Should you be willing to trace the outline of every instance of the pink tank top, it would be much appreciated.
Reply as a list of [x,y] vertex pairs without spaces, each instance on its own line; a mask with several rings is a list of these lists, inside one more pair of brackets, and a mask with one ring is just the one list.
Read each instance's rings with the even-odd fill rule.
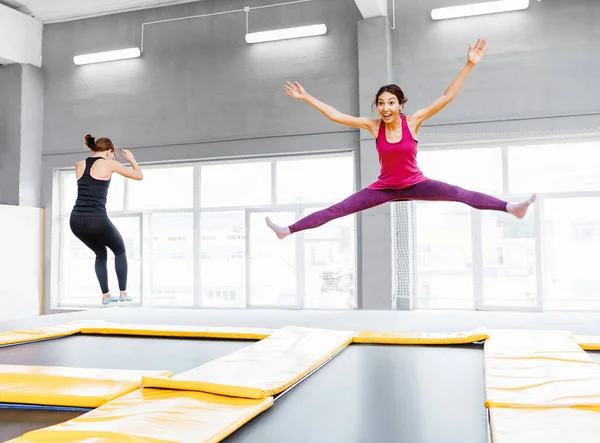
[[376,143],[381,168],[378,180],[367,187],[371,189],[383,189],[390,188],[399,189],[409,187],[427,179],[419,169],[416,158],[418,143],[415,141],[410,132],[405,115],[401,115],[402,125],[402,139],[396,143],[391,143],[387,141],[385,130],[385,124],[381,120]]

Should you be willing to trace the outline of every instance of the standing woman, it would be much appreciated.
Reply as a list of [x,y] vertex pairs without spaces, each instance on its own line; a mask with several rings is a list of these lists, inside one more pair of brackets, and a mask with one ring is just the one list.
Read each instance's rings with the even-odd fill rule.
[[266,223],[280,239],[297,232],[318,227],[334,219],[374,207],[388,202],[414,200],[459,202],[480,210],[490,210],[510,213],[518,218],[524,218],[529,207],[535,201],[535,195],[520,203],[509,203],[487,194],[464,189],[460,187],[425,177],[420,170],[417,164],[418,133],[423,123],[443,109],[455,98],[474,66],[479,63],[487,51],[485,40],[478,39],[474,47],[469,45],[466,64],[458,75],[450,84],[444,93],[428,107],[421,109],[410,115],[405,115],[402,110],[407,100],[401,88],[396,85],[384,85],[376,94],[374,103],[381,118],[355,117],[344,114],[310,95],[298,83],[285,85],[285,92],[293,98],[307,102],[331,120],[338,123],[368,130],[376,140],[376,147],[381,167],[377,181],[340,202],[325,209],[313,213],[288,226],[278,226],[267,217]]
[[[143,174],[134,157],[128,150],[121,149],[124,158],[131,163],[131,169],[114,160],[117,151],[111,140],[107,138],[101,138],[96,141],[92,135],[88,134],[84,138],[84,145],[91,150],[92,155],[83,160],[76,163],[76,173],[78,189],[78,196],[70,217],[70,226],[73,234],[96,254],[95,271],[103,295],[102,304],[106,305],[114,301],[129,301],[133,300],[126,292],[128,266],[124,242],[121,235],[108,217],[106,209],[106,201],[112,174],[116,172],[124,177],[139,180],[143,180]],[[120,298],[111,297],[108,286],[107,263],[107,246],[114,253],[116,271],[120,292]]]

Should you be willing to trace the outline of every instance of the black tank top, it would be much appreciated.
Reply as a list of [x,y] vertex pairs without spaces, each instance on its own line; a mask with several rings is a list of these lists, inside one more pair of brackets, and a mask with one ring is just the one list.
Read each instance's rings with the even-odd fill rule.
[[98,180],[93,178],[90,174],[91,167],[96,161],[102,159],[99,157],[89,157],[85,159],[86,164],[85,169],[83,174],[77,182],[78,188],[78,195],[72,214],[79,215],[106,215],[106,203],[108,191],[111,179],[105,180]]

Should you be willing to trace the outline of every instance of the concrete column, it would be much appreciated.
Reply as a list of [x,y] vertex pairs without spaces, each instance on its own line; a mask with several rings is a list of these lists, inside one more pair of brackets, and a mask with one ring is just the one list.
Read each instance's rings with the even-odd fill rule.
[[0,204],[11,205],[19,205],[19,200],[20,133],[21,122],[22,67],[18,65],[0,66]]
[[41,207],[42,162],[43,146],[44,91],[43,78],[41,69],[28,65],[23,65],[21,105],[21,142],[20,146],[21,158],[19,170],[19,205]]
[[0,67],[0,204],[40,207],[41,197],[41,172],[43,133],[43,81],[40,69],[27,65],[12,64]]
[[[360,265],[361,308],[366,309],[379,309],[388,310],[392,308],[392,278],[390,206],[386,204],[363,212],[358,217],[361,235],[359,243],[362,259]],[[386,17],[376,17],[363,20],[358,23],[359,98],[360,116],[374,116],[371,106],[374,96],[380,87],[390,82],[391,76],[391,61],[390,56],[391,36]],[[360,184],[363,189],[377,179],[380,167],[374,139],[368,131],[361,130],[359,155],[360,159]],[[368,256],[368,261],[363,258]]]

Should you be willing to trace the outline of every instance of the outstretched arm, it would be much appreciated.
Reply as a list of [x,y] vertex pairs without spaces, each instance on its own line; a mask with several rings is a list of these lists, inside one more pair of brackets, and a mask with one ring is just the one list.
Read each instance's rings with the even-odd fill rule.
[[294,84],[287,82],[288,84],[284,86],[285,92],[290,96],[297,99],[305,101],[311,105],[332,121],[349,126],[364,129],[370,131],[376,138],[378,129],[378,121],[367,117],[356,117],[342,113],[333,107],[321,101],[307,93],[304,89],[298,82],[294,82]]
[[486,40],[479,38],[474,47],[470,44],[468,52],[468,59],[466,64],[454,80],[449,85],[443,95],[436,100],[429,106],[419,110],[410,116],[413,124],[417,131],[425,120],[435,115],[448,105],[457,95],[475,65],[480,62],[487,51]]

